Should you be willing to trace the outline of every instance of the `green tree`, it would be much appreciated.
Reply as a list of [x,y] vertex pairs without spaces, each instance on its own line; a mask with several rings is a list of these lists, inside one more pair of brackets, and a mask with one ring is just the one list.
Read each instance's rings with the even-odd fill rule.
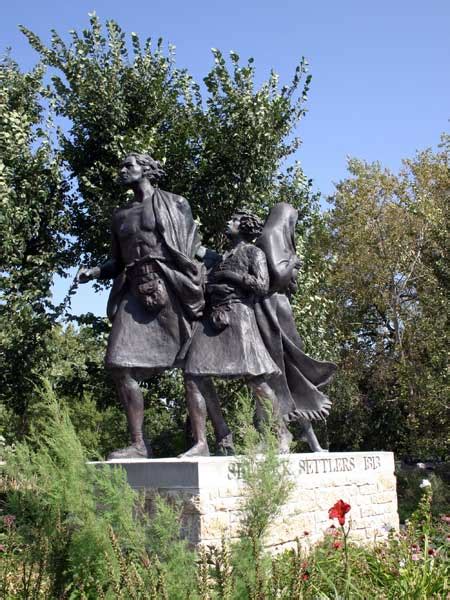
[[347,420],[348,432],[356,430],[352,418],[364,420],[361,447],[395,449],[400,453],[416,456],[445,456],[448,451],[448,421],[444,398],[448,396],[445,377],[448,300],[448,281],[446,239],[450,182],[448,163],[448,139],[444,138],[440,151],[435,153],[429,150],[420,153],[413,159],[404,161],[404,167],[397,176],[379,165],[356,160],[349,161],[350,177],[338,184],[330,217],[332,268],[328,285],[334,302],[333,329],[339,337],[342,369],[341,384],[348,377],[347,395],[342,407],[346,412],[350,404],[354,409],[353,416],[341,414],[338,402],[331,420],[343,428]]
[[[93,451],[105,451],[119,435],[122,416],[115,406],[114,395],[102,371],[101,358],[108,324],[89,315],[75,316],[82,329],[53,327],[56,313],[49,304],[48,291],[53,274],[81,263],[92,265],[104,260],[109,252],[110,221],[113,210],[127,199],[115,178],[122,156],[130,150],[149,152],[163,162],[167,175],[162,186],[187,197],[201,226],[205,244],[221,248],[223,225],[235,208],[244,204],[263,215],[275,201],[286,200],[298,206],[302,219],[298,232],[305,236],[318,209],[313,206],[309,183],[297,163],[283,171],[283,161],[298,149],[297,125],[303,114],[311,77],[307,74],[307,62],[302,58],[289,85],[280,88],[276,73],[256,87],[254,62],[251,58],[244,64],[233,51],[227,61],[219,50],[213,50],[214,63],[201,88],[186,71],[177,67],[172,46],[165,52],[162,40],[142,42],[133,32],[128,40],[116,22],[108,21],[104,27],[93,13],[88,27],[81,32],[71,31],[68,43],[54,31],[48,47],[32,32],[22,29],[51,76],[49,85],[42,87],[42,67],[35,73],[20,76],[34,82],[29,101],[22,105],[36,114],[30,136],[24,142],[22,156],[32,155],[45,129],[34,127],[44,119],[44,105],[62,126],[54,137],[45,134],[46,160],[51,161],[51,169],[42,164],[41,178],[49,171],[60,184],[59,205],[46,199],[49,214],[60,219],[50,232],[48,255],[36,254],[36,260],[42,260],[36,273],[42,288],[36,297],[44,308],[40,314],[45,325],[45,335],[40,335],[39,351],[30,345],[20,357],[18,348],[28,340],[26,332],[17,338],[14,319],[9,320],[2,346],[7,354],[4,359],[16,369],[9,388],[4,388],[5,423],[11,419],[21,422],[20,432],[26,432],[29,421],[39,422],[33,406],[32,381],[23,383],[32,370],[28,362],[47,374],[66,403],[83,441]],[[150,432],[159,451],[172,454],[183,446],[182,426],[184,410],[179,378],[170,373],[153,383],[148,393]],[[224,405],[233,413],[232,390],[224,385]],[[31,311],[29,327],[39,327],[38,310]],[[13,192],[5,187],[8,205],[14,206]],[[31,208],[24,206],[25,217],[34,223]],[[10,63],[7,68],[9,78],[19,70]],[[91,336],[82,325],[95,326]],[[100,432],[100,414],[107,431]],[[13,181],[21,180],[16,169]],[[13,425],[13,438],[19,429]],[[10,127],[5,121],[4,128],[7,133]],[[8,289],[4,296],[13,297]]]
[[77,254],[94,263],[106,256],[109,246],[109,225],[113,209],[125,201],[125,196],[116,179],[117,168],[125,153],[133,150],[149,152],[164,163],[167,176],[163,184],[166,188],[189,198],[195,216],[200,219],[206,243],[219,243],[223,226],[233,209],[243,204],[260,210],[274,202],[283,191],[278,179],[282,160],[293,153],[300,144],[295,129],[303,113],[311,76],[306,76],[307,62],[301,59],[291,84],[279,89],[278,76],[274,73],[257,89],[254,82],[255,70],[252,58],[242,67],[238,54],[231,52],[229,66],[220,51],[213,49],[214,65],[204,80],[207,94],[202,96],[200,87],[187,72],[176,67],[173,48],[165,56],[161,38],[154,48],[150,38],[143,45],[136,34],[131,34],[131,48],[118,24],[113,21],[106,21],[105,33],[96,14],[90,14],[90,27],[80,34],[72,30],[70,45],[53,31],[51,44],[47,48],[34,33],[22,28],[31,44],[54,73],[48,92],[54,103],[57,114],[70,120],[68,132],[60,132],[61,151],[77,191],[71,204],[72,226]]
[[62,274],[70,262],[66,247],[67,220],[65,210],[67,187],[61,175],[60,162],[51,145],[51,123],[47,119],[42,82],[43,68],[39,65],[29,73],[22,73],[17,65],[8,55],[0,59],[0,260],[2,267],[0,278],[0,396],[2,423],[9,430],[23,432],[27,427],[27,408],[35,377],[50,361],[47,344],[56,313],[50,301],[50,290],[54,274]]

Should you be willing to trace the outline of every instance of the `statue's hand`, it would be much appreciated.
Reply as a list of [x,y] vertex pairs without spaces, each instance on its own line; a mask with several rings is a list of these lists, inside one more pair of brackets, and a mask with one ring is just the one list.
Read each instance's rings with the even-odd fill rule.
[[242,279],[243,287],[252,291],[256,290],[258,287],[258,283],[257,278],[249,274],[245,274]]
[[236,290],[233,286],[226,284],[208,284],[207,286],[207,290],[208,294],[226,294],[224,295],[230,294]]
[[83,284],[88,282],[99,277],[99,268],[97,267],[92,268],[80,267],[75,277],[76,283]]

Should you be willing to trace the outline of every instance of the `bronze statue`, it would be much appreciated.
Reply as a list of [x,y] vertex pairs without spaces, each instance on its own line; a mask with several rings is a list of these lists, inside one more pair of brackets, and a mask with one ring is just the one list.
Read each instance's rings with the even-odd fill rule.
[[164,173],[159,163],[146,154],[130,153],[122,163],[119,174],[120,183],[134,192],[134,198],[130,203],[115,210],[112,221],[112,242],[111,257],[105,264],[89,269],[81,268],[76,278],[81,284],[93,279],[114,279],[108,303],[107,314],[112,323],[105,363],[115,382],[119,397],[126,412],[131,438],[131,446],[111,453],[108,459],[148,457],[152,451],[143,436],[143,398],[138,382],[166,369],[183,366],[195,322],[201,316],[204,306],[203,283],[203,266],[194,258],[201,244],[187,199],[159,189],[158,183]]
[[272,358],[279,368],[281,374],[272,378],[269,383],[278,400],[281,412],[286,422],[299,421],[302,428],[302,437],[314,452],[324,451],[319,444],[312,427],[312,421],[324,419],[328,416],[331,402],[321,389],[330,382],[336,369],[335,363],[313,359],[304,353],[302,340],[298,334],[289,298],[296,289],[296,282],[300,266],[300,262],[296,254],[295,237],[295,228],[298,216],[297,210],[287,203],[279,203],[273,207],[266,221],[263,231],[255,244],[265,252],[271,279],[269,293],[255,304],[255,314],[261,336]]
[[[245,211],[237,211],[227,225],[226,234],[231,244],[231,248],[210,272],[206,286],[208,303],[205,316],[199,323],[193,336],[185,366],[186,383],[189,387],[188,408],[193,424],[193,433],[196,444],[182,456],[209,455],[205,433],[206,413],[211,401],[215,407],[218,402],[211,376],[228,379],[235,378],[244,379],[256,396],[256,409],[259,420],[265,420],[266,403],[270,404],[275,416],[283,427],[278,409],[277,398],[267,382],[271,377],[281,373],[268,352],[261,337],[255,318],[254,307],[256,298],[267,295],[270,281],[265,254],[252,243],[262,232],[262,222],[254,215]],[[210,410],[210,415],[216,428],[219,428],[221,414]],[[192,416],[192,405],[197,412]]]
[[[270,405],[277,424],[281,451],[288,452],[291,436],[285,424],[294,419],[302,421],[307,441],[313,450],[321,450],[311,426],[311,420],[326,417],[331,402],[320,390],[331,378],[336,365],[313,360],[303,353],[288,298],[296,279],[299,263],[295,253],[294,234],[297,212],[289,204],[279,204],[273,208],[264,226],[256,216],[246,211],[238,211],[228,224],[226,232],[232,246],[210,270],[205,286],[206,268],[197,258],[203,253],[197,229],[187,199],[159,189],[158,184],[164,173],[159,163],[146,154],[131,153],[123,160],[119,175],[120,183],[134,192],[133,200],[113,213],[111,259],[94,268],[81,267],[76,277],[76,282],[83,283],[95,279],[114,279],[108,302],[107,313],[112,323],[105,363],[115,382],[119,398],[126,412],[132,445],[110,453],[109,459],[148,458],[152,450],[143,435],[143,397],[138,383],[168,368],[184,369],[186,397],[195,445],[182,456],[209,455],[206,437],[206,417],[208,412],[214,427],[219,450],[223,454],[233,453],[232,435],[225,422],[211,377],[243,378],[256,395],[256,420],[260,423],[268,419],[266,405]],[[205,287],[207,302],[204,318],[205,300]]]
[[[208,409],[211,402],[216,407],[219,402],[210,376],[225,378],[244,378],[256,395],[256,422],[262,423],[268,419],[265,407],[269,401],[277,427],[280,452],[288,452],[292,437],[285,423],[295,420],[301,422],[303,437],[313,452],[323,451],[314,433],[311,420],[326,418],[331,402],[320,389],[330,381],[336,367],[333,363],[318,361],[304,354],[302,342],[297,330],[288,296],[295,290],[300,263],[295,251],[295,229],[298,213],[290,204],[280,203],[273,208],[263,228],[258,219],[246,211],[238,211],[228,224],[227,233],[233,247],[210,272],[207,287],[207,310],[193,337],[185,367],[187,379],[191,388],[190,397],[196,399],[196,407],[201,406],[202,419],[196,419],[197,428],[194,432],[196,444],[184,456],[209,453],[204,434],[207,407],[216,430],[225,428],[220,411]],[[225,453],[234,451],[228,435],[219,444]],[[256,239],[256,245],[249,243]]]

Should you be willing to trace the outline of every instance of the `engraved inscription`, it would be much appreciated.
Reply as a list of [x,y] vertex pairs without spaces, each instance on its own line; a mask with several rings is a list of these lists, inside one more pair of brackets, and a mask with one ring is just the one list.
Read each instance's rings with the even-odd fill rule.
[[365,456],[364,459],[364,466],[365,470],[374,470],[378,469],[381,465],[381,460],[379,456]]
[[337,457],[335,458],[323,458],[299,460],[298,471],[299,474],[319,474],[341,472],[352,471],[356,468],[355,457]]
[[[290,473],[294,477],[298,475],[318,475],[336,473],[352,472],[357,469],[368,471],[378,470],[381,466],[381,456],[361,456],[358,464],[354,456],[337,457],[327,457],[300,459],[295,463],[290,463],[289,468]],[[238,462],[229,463],[228,470],[228,479],[242,479],[243,475],[242,471],[244,467]]]
[[229,464],[228,469],[228,479],[242,479],[242,467],[241,463],[235,462],[233,462]]

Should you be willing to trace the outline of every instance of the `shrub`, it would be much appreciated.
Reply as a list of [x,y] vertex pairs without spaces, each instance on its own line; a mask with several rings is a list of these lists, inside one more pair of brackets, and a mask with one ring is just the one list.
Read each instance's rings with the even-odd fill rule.
[[283,460],[277,455],[275,439],[269,425],[260,436],[249,426],[251,409],[247,398],[241,397],[242,413],[247,419],[241,438],[246,441],[242,469],[247,491],[244,501],[240,540],[233,544],[224,539],[220,548],[200,548],[196,555],[180,537],[180,507],[170,505],[159,496],[155,496],[152,520],[146,517],[141,499],[130,488],[121,469],[89,466],[65,409],[60,407],[49,385],[45,384],[42,396],[42,416],[45,423],[28,446],[26,441],[7,451],[7,460],[1,482],[0,545],[0,597],[9,600],[24,599],[223,600],[281,600],[346,598],[350,599],[448,598],[448,551],[450,515],[433,518],[433,484],[423,483],[418,507],[400,533],[391,532],[388,541],[374,543],[373,547],[360,547],[351,542],[345,514],[352,508],[344,501],[336,501],[328,516],[338,518],[339,528],[330,523],[321,542],[313,548],[297,539],[297,547],[272,557],[264,548],[265,534],[289,495],[291,485]]

